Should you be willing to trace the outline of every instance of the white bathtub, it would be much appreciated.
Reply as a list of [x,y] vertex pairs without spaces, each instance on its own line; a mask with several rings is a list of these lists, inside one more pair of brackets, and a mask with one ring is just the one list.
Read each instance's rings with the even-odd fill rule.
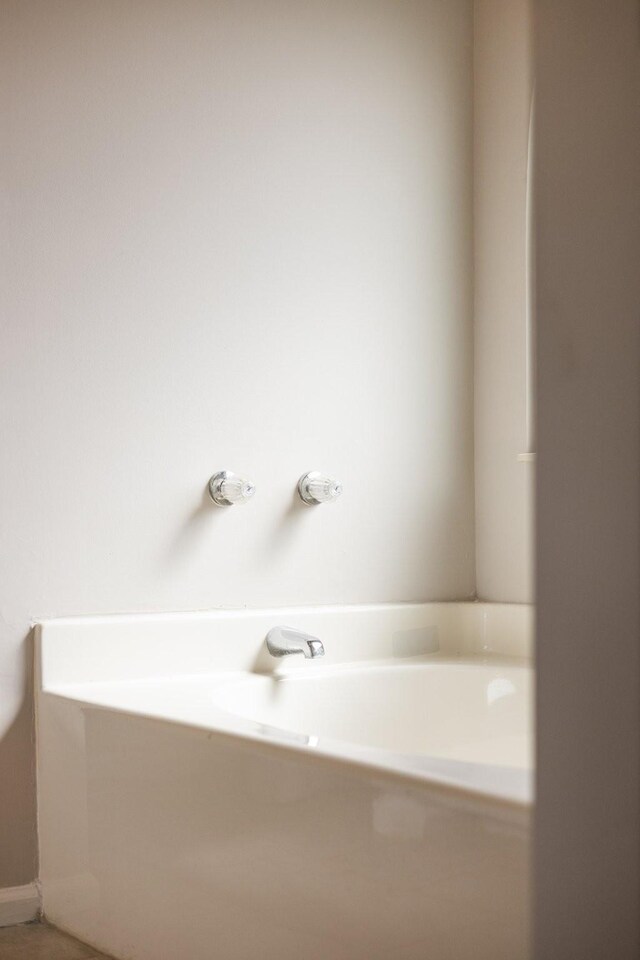
[[[38,627],[38,775],[41,875],[45,912],[51,921],[122,960],[367,960],[518,960],[528,955],[528,866],[532,744],[531,729],[530,611],[527,607],[475,604],[426,604],[57,620]],[[321,661],[270,658],[262,643],[268,628],[284,623],[321,636],[328,655]]]

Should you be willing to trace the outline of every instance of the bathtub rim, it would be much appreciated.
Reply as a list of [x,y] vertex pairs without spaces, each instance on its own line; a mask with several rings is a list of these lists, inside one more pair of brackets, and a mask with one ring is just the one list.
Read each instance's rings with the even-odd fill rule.
[[[86,699],[91,688],[104,685],[87,683],[65,685],[38,691],[38,697],[59,699],[84,711],[97,710],[178,726],[216,738],[256,745],[270,752],[286,751],[307,756],[312,761],[332,763],[409,783],[428,787],[439,793],[462,796],[519,809],[530,809],[534,802],[535,768],[520,768],[435,757],[428,755],[405,754],[328,737],[318,737],[314,743],[305,742],[307,736],[258,722],[218,708],[212,709],[212,722],[202,722],[169,716],[138,706],[108,703],[108,695],[99,695],[97,699]],[[120,689],[124,686],[134,698],[141,685],[148,687],[158,683],[170,685],[186,678],[153,678],[148,680],[109,684]],[[461,657],[454,662],[472,667],[485,665],[494,659]],[[247,677],[245,673],[213,674],[220,683]],[[526,662],[510,660],[509,665],[526,667]],[[500,664],[506,665],[505,658],[496,658]],[[348,669],[357,669],[359,665],[347,664]],[[451,658],[440,664],[451,665]]]
[[[274,669],[272,658],[265,658],[263,635],[271,624],[290,621],[321,632],[327,623],[336,630],[340,640],[330,646],[326,663],[359,668],[390,657],[390,632],[400,623],[437,625],[443,631],[441,655],[462,658],[472,657],[476,663],[508,659],[528,666],[531,662],[533,627],[533,607],[523,604],[498,604],[475,601],[442,601],[261,608],[257,609],[229,608],[190,612],[119,614],[45,619],[35,622],[35,678],[36,700],[51,694],[88,709],[99,708],[180,725],[277,749],[299,751],[320,760],[339,763],[443,790],[527,809],[534,803],[534,768],[512,768],[427,757],[427,769],[418,769],[415,762],[404,764],[404,756],[328,738],[313,747],[288,739],[256,735],[251,722],[232,714],[234,723],[223,727],[168,718],[141,710],[82,700],[80,688],[98,681],[132,685],[208,674],[260,672],[266,661]],[[494,774],[492,787],[478,787],[464,775],[473,769]],[[302,661],[288,668],[287,673],[313,672],[314,661]],[[353,640],[354,630],[350,619],[366,632],[364,638]],[[495,786],[506,772],[516,786]],[[186,645],[188,652],[192,669],[186,670],[182,657]],[[373,643],[366,631],[368,624],[378,634]],[[414,658],[393,654],[394,659],[406,664]],[[342,642],[349,649],[337,650]],[[236,637],[231,643],[227,631]]]

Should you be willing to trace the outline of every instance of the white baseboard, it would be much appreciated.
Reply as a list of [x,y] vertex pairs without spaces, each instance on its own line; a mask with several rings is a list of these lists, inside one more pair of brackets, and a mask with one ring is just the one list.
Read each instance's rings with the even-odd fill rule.
[[35,882],[24,886],[8,888],[0,888],[0,927],[29,922],[35,919],[39,916],[41,908],[41,898],[38,886]]

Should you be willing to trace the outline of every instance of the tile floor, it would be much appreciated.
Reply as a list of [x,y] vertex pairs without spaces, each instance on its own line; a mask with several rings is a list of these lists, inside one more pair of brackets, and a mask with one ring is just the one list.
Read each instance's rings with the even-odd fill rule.
[[0,928],[0,960],[107,960],[105,955],[46,924],[37,922],[15,926]]

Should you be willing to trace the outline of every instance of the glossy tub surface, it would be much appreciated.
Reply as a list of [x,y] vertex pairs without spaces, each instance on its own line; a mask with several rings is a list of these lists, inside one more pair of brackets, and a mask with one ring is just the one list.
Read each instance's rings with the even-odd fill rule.
[[[39,626],[38,758],[41,871],[45,912],[51,921],[123,960],[257,960],[284,960],[300,956],[338,960],[468,960],[516,960],[527,957],[529,823],[531,799],[531,671],[528,664],[530,612],[527,608],[474,604],[427,604],[83,619],[47,622]],[[320,635],[328,652],[324,661],[274,661],[263,653],[263,635],[278,622]]]

